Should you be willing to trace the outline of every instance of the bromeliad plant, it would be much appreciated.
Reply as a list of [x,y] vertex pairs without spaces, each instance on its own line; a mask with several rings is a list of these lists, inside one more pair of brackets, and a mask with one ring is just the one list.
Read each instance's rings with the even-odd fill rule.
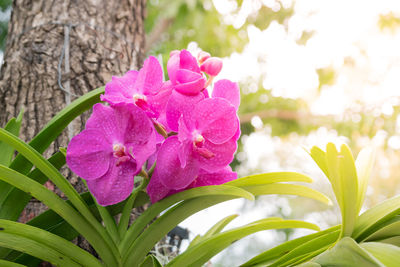
[[[222,68],[222,61],[202,51],[197,60],[186,50],[172,52],[167,67],[170,80],[164,82],[161,67],[155,57],[149,57],[140,71],[130,71],[122,77],[115,77],[103,88],[97,89],[79,98],[60,112],[28,144],[17,138],[23,114],[12,120],[0,132],[0,266],[36,266],[42,260],[61,266],[162,266],[150,250],[176,225],[196,212],[221,202],[237,198],[253,200],[256,196],[266,194],[287,194],[308,197],[329,204],[329,199],[319,192],[304,186],[287,182],[311,182],[310,178],[300,173],[286,172],[259,174],[237,179],[237,175],[229,166],[235,152],[240,132],[237,110],[240,102],[238,85],[228,80],[212,81]],[[361,156],[356,170],[350,151],[345,147],[338,153],[333,145],[329,145],[326,153],[316,147],[311,150],[311,155],[330,180],[342,212],[343,224],[281,245],[250,260],[245,266],[261,265],[286,266],[304,262],[323,252],[312,264],[324,265],[345,247],[352,253],[370,253],[373,260],[378,262],[381,243],[365,243],[359,246],[355,242],[385,239],[386,243],[397,242],[399,199],[392,200],[358,217],[364,196],[371,163],[366,156]],[[215,224],[205,235],[196,237],[186,251],[169,262],[165,266],[200,266],[233,242],[257,231],[282,228],[305,228],[319,230],[316,225],[302,221],[267,218],[227,231],[222,230],[236,216],[230,216]],[[93,106],[93,110],[84,130],[72,139],[68,146],[47,159],[41,155],[74,118]],[[32,196],[48,206],[48,210],[25,224],[15,222]],[[65,164],[85,181],[90,193],[78,194],[58,170]],[[97,252],[97,258],[70,242],[79,235],[83,236]],[[151,201],[151,206],[129,226],[130,210]],[[69,198],[65,201],[42,185],[49,179]],[[213,86],[211,97],[206,90]],[[119,214],[120,218],[117,223],[114,216]],[[14,149],[19,153],[13,159]],[[340,239],[335,248],[328,250]]]
[[311,156],[328,178],[331,184],[341,211],[342,224],[313,234],[289,241],[262,253],[240,266],[307,266],[311,267],[328,266],[386,266],[390,267],[400,266],[400,224],[399,220],[400,208],[400,197],[398,196],[383,202],[359,215],[361,208],[363,204],[374,159],[374,151],[370,148],[362,150],[355,161],[347,145],[342,145],[339,152],[333,143],[329,143],[326,148],[326,152],[317,147],[313,147],[310,152]]

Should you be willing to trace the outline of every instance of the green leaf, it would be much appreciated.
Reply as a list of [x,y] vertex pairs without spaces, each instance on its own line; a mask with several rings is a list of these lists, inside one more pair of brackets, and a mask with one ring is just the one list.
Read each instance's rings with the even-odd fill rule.
[[266,173],[248,176],[231,181],[225,184],[226,185],[238,186],[239,187],[255,185],[263,184],[267,184],[279,182],[306,182],[311,183],[313,179],[303,174],[295,172],[272,172],[270,173]]
[[329,174],[328,167],[326,161],[326,154],[323,150],[318,147],[314,146],[315,147],[312,147],[309,153],[310,155],[324,173],[329,180]]
[[342,196],[343,205],[342,216],[342,236],[351,236],[358,216],[359,209],[355,203],[357,203],[359,194],[358,189],[359,188],[358,181],[357,173],[353,157],[351,151],[347,145],[343,144],[341,147],[339,162],[340,170],[340,193]]
[[210,206],[229,200],[240,197],[242,197],[237,195],[234,194],[230,195],[226,195],[206,196],[189,199],[183,201],[171,208],[157,219],[141,234],[134,240],[127,239],[131,242],[127,242],[128,247],[124,250],[120,250],[123,258],[123,262],[124,266],[137,266],[137,262],[142,260],[155,244],[172,229],[182,221],[193,214]]
[[0,266],[5,267],[27,267],[24,265],[20,265],[22,264],[15,263],[8,261],[0,259]]
[[272,184],[257,185],[243,186],[240,187],[244,189],[255,195],[278,194],[296,195],[313,199],[323,203],[327,205],[332,205],[331,200],[323,194],[311,188],[305,186],[289,184],[274,183]]
[[338,237],[339,235],[340,224],[338,225],[322,231],[291,240],[279,245],[264,252],[254,257],[247,262],[242,265],[242,267],[253,266],[258,264],[267,263],[272,261],[278,258],[283,256],[295,248],[299,247],[307,242],[330,233],[335,232]]
[[253,233],[264,230],[290,228],[306,228],[316,230],[320,230],[317,226],[311,223],[293,220],[285,220],[273,218],[274,219],[265,219],[254,222],[244,226],[214,235],[202,241],[196,245],[188,249],[183,253],[179,255],[166,265],[171,267],[190,266],[201,266],[216,254],[223,250],[234,242]]
[[[24,191],[15,190],[5,195],[2,203],[0,200],[0,219],[6,219],[10,220],[15,221],[19,218],[21,213],[31,198],[31,196],[27,194],[20,194]],[[65,158],[63,154],[59,152],[57,152],[47,160],[57,169],[60,169],[65,163]],[[27,175],[30,178],[39,182],[40,184],[44,184],[48,179],[40,170],[36,168]]]
[[0,179],[14,186],[23,191],[28,192],[34,197],[42,202],[61,216],[89,241],[105,262],[115,266],[116,262],[116,254],[111,254],[112,249],[99,234],[88,221],[71,206],[58,197],[55,193],[49,190],[37,182],[24,175],[4,166],[0,165]]
[[234,219],[238,217],[237,213],[226,217],[219,221],[213,226],[202,236],[199,235],[195,237],[192,241],[189,246],[189,248],[210,237],[221,232],[226,226],[228,224]]
[[[338,238],[340,234],[340,230],[335,230],[337,231],[327,232],[320,236],[314,238],[296,247],[282,256],[272,263],[267,266],[287,266],[291,262],[298,262],[303,259],[307,259],[309,254],[322,249],[320,248],[326,249],[330,246],[334,244]],[[259,263],[264,263],[263,261]]]
[[[1,150],[0,157],[0,164],[2,164],[6,166],[9,166],[12,160],[14,153],[14,149],[10,146],[5,143],[0,141],[0,152]],[[19,136],[20,128],[22,122],[23,112],[24,111],[21,111],[18,116],[17,118],[13,118],[8,122],[4,128],[6,131],[16,136]],[[0,191],[0,195],[1,197],[1,193]]]
[[379,225],[379,228],[373,233],[364,240],[366,241],[375,241],[389,238],[395,236],[400,236],[400,215],[395,216],[389,220]]
[[364,202],[364,200],[370,177],[373,165],[374,165],[375,157],[375,151],[371,148],[366,148],[362,150],[361,150],[357,157],[355,164],[356,165],[359,182],[358,186],[359,186],[358,192],[357,207],[359,213],[361,209]]
[[400,236],[395,236],[390,238],[379,240],[380,243],[384,243],[394,245],[400,247]]
[[375,242],[368,242],[366,243],[361,243],[360,246],[364,249],[370,253],[384,265],[384,266],[389,267],[396,267],[400,266],[400,249],[399,247],[388,244],[379,243]]
[[240,188],[235,187],[226,185],[220,185],[216,186],[206,186],[189,189],[170,196],[156,203],[151,206],[136,219],[128,230],[125,236],[121,241],[119,248],[123,255],[132,243],[139,235],[148,224],[157,216],[163,211],[167,209],[176,203],[180,201],[198,197],[216,196],[221,195],[225,195],[229,197],[233,196],[238,197],[243,197],[252,200],[254,199],[254,196],[250,193]]
[[353,232],[352,237],[358,242],[365,240],[369,236],[375,232],[380,229],[380,225],[381,225],[395,216],[400,213],[400,196],[399,196],[386,200],[383,202],[368,210],[359,216]]
[[38,242],[25,237],[7,233],[0,231],[0,246],[6,247],[11,249],[18,250],[22,251],[31,255],[59,266],[70,266],[72,267],[75,266],[77,267],[82,266],[70,258],[63,254],[45,245]]
[[148,255],[145,259],[140,265],[140,267],[162,267],[162,266],[158,260],[154,255]]
[[[74,261],[84,266],[102,266],[98,260],[94,256],[82,249],[68,241],[56,235],[50,233],[44,230],[28,225],[20,223],[10,221],[6,220],[0,220],[0,226],[1,232],[18,236],[23,237],[47,246],[54,250],[59,252]],[[25,246],[22,243],[21,246],[18,250],[23,251]]]
[[108,233],[96,219],[80,196],[65,177],[38,152],[30,146],[11,134],[0,128],[0,140],[2,140],[13,147],[31,162],[44,174],[64,193],[84,218],[88,221],[110,248],[114,255],[118,255],[117,247]]
[[[12,160],[14,153],[14,148],[5,143],[0,141],[0,164],[7,166],[9,166]],[[8,122],[4,128],[5,130],[14,135],[19,136],[20,126],[22,122],[23,111],[21,111],[18,116],[17,119],[13,118]],[[6,194],[9,189],[9,184],[5,183],[2,181],[0,181],[0,203],[1,203],[6,195]]]
[[348,237],[344,237],[332,248],[326,251],[312,261],[318,263],[323,266],[352,266],[375,267],[383,267],[385,266],[370,253],[366,250],[359,246],[353,239]]
[[[80,234],[73,228],[66,221],[51,209],[44,212],[33,219],[26,224],[28,224],[45,230],[71,241]],[[5,258],[8,260],[15,261],[21,263],[31,266],[38,262],[38,260],[28,255],[21,255],[22,253],[14,251]],[[82,197],[87,204],[95,214],[97,217],[101,217],[95,212],[98,212],[92,197],[89,192],[87,192],[82,194]],[[133,207],[138,207],[143,205],[149,201],[147,194],[143,192],[139,192],[137,196]],[[112,216],[119,214],[122,210],[124,206],[124,201],[115,205],[109,206],[107,208]],[[70,201],[65,201],[68,203]]]

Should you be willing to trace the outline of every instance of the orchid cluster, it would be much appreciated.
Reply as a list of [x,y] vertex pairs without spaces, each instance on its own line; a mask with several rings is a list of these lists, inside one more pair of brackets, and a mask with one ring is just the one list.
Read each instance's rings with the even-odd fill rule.
[[[202,51],[196,59],[188,50],[172,51],[167,66],[169,81],[163,81],[163,72],[158,60],[151,56],[145,61],[142,69],[129,71],[122,77],[114,77],[106,85],[104,94],[100,99],[108,104],[96,104],[84,130],[72,139],[68,147],[66,159],[70,169],[86,181],[89,189],[100,205],[107,206],[123,201],[131,194],[134,187],[134,176],[155,166],[147,188],[151,201],[156,202],[171,194],[190,188],[208,185],[219,185],[237,178],[237,174],[229,167],[237,147],[237,141],[240,135],[240,127],[237,111],[240,100],[239,88],[237,84],[227,80],[212,81],[222,68],[222,60]],[[211,96],[207,89],[213,86]]]

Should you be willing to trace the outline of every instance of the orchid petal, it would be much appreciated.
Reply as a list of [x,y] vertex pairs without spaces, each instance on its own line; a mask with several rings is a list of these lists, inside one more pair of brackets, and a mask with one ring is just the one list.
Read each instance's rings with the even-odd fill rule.
[[204,99],[204,94],[199,94],[195,96],[187,96],[175,91],[173,91],[169,100],[167,104],[166,111],[166,120],[169,127],[172,131],[178,131],[178,121],[181,115],[188,116],[190,117],[193,111],[193,107],[199,102]]
[[215,155],[208,159],[201,156],[197,154],[197,158],[199,163],[199,167],[209,172],[214,172],[220,170],[225,167],[233,160],[235,152],[237,148],[237,141],[232,139],[227,142],[222,144],[214,144],[206,140],[203,146],[206,150],[207,149]]
[[87,184],[90,191],[95,197],[97,201],[100,205],[105,206],[112,205],[120,202],[126,199],[132,192],[134,185],[134,176],[138,173],[136,165],[134,161],[128,161],[116,167],[116,158],[111,163],[109,171],[101,177],[97,179],[87,181]]
[[186,165],[184,168],[181,168],[181,163],[178,154],[181,147],[181,143],[176,136],[172,136],[165,140],[165,141],[161,146],[158,152],[157,161],[157,167],[158,171],[161,178],[161,183],[168,188],[177,190],[182,189],[188,186],[196,177],[198,173],[198,166],[197,162],[194,158],[187,154]]
[[240,92],[238,84],[225,79],[217,81],[214,85],[212,96],[213,98],[218,97],[224,98],[225,99],[233,105],[236,109],[237,111],[240,104]]
[[90,129],[83,131],[72,139],[69,144],[67,150],[66,162],[71,170],[79,176],[87,180],[99,178],[109,170],[109,158],[112,157],[112,148],[111,144],[107,144],[107,142],[103,135],[103,133],[97,130]]
[[[205,99],[197,104],[193,112],[193,116],[192,120],[198,124],[196,126],[198,130],[200,130],[203,136],[210,141],[216,144],[220,144],[225,142],[232,138],[237,131],[238,127],[238,121],[235,108],[226,100],[221,98],[208,98],[210,99]],[[192,119],[187,117],[185,121],[189,121]]]
[[150,56],[144,63],[143,68],[140,70],[134,85],[135,91],[143,93],[145,95],[152,95],[157,94],[161,87],[162,87],[163,75],[161,66],[157,59],[153,56]]

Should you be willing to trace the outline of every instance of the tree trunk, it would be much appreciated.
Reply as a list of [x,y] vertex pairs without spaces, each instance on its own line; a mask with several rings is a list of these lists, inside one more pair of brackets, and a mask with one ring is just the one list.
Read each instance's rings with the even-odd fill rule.
[[[21,131],[21,138],[27,142],[58,112],[77,97],[91,90],[104,85],[114,75],[121,75],[130,69],[137,69],[141,64],[143,59],[144,39],[144,26],[145,0],[88,0],[84,1],[68,0],[15,0],[13,4],[3,64],[0,75],[0,126],[4,126],[11,117],[16,116],[21,109],[25,111]],[[66,147],[69,139],[83,129],[89,113],[85,113],[81,118],[75,120],[72,124],[56,141],[46,152],[46,156],[50,155],[61,146]],[[45,208],[39,203],[31,202],[20,218],[24,222],[40,213]],[[68,175],[72,184],[80,191],[84,188],[75,176]],[[48,188],[55,188],[51,184],[47,183]]]

